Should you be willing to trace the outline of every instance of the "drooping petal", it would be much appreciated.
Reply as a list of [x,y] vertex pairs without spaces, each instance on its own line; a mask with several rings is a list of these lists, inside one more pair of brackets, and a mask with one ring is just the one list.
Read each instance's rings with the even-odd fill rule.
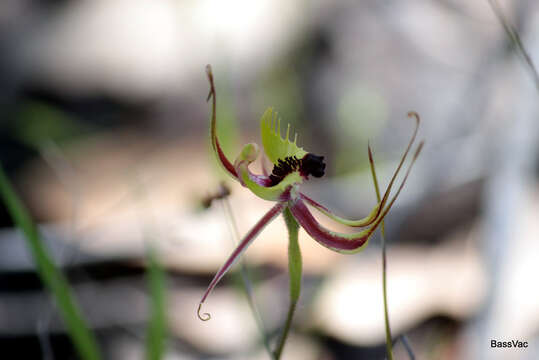
[[284,159],[288,157],[296,157],[299,159],[303,158],[308,152],[297,146],[297,134],[295,135],[293,143],[289,138],[290,134],[290,125],[288,125],[285,139],[281,136],[280,127],[280,120],[273,111],[273,108],[268,108],[263,115],[261,119],[261,136],[262,142],[266,155],[273,164],[277,164],[279,159]]
[[[309,204],[325,215],[329,217],[335,221],[344,225],[355,227],[365,227],[373,223],[377,219],[387,202],[393,185],[400,171],[415,140],[417,133],[420,121],[418,114],[414,112],[411,112],[407,115],[416,119],[414,131],[402,156],[398,166],[393,175],[386,189],[383,197],[367,216],[358,220],[352,220],[337,216],[328,209],[302,193],[300,197],[305,200]],[[374,163],[370,146],[368,144],[368,152],[370,168],[373,175],[375,174]],[[378,192],[378,186],[375,176],[375,187]]]
[[212,99],[212,114],[211,119],[210,134],[212,145],[212,147],[219,162],[222,166],[230,175],[236,179],[239,179],[233,166],[224,153],[221,147],[217,136],[216,125],[216,94],[211,66],[207,64],[206,71],[210,85],[210,89],[207,100]]
[[310,236],[322,245],[332,250],[342,253],[351,253],[361,251],[364,245],[374,230],[367,229],[358,233],[350,234],[340,234],[327,229],[317,222],[307,207],[301,199],[296,199],[289,207],[292,213],[298,222],[306,231]]
[[370,237],[384,219],[400,193],[409,175],[410,171],[422,148],[424,142],[421,142],[417,149],[402,181],[397,191],[388,204],[370,227],[360,232],[349,234],[338,233],[327,229],[320,224],[313,216],[301,198],[297,198],[289,201],[289,207],[292,213],[298,222],[306,231],[310,236],[322,245],[332,250],[342,253],[354,253],[362,251]]
[[282,212],[286,205],[286,203],[278,203],[267,212],[245,236],[223,265],[216,274],[206,290],[199,304],[197,315],[201,320],[206,321],[212,317],[207,313],[200,314],[202,304],[203,304],[208,296],[222,278],[239,258],[241,254],[245,251],[252,242],[265,227]]
[[261,175],[255,175],[251,173],[248,167],[258,156],[258,146],[252,143],[245,146],[235,162],[235,169],[240,178],[240,182],[246,187],[250,189],[254,194],[263,199],[271,201],[284,201],[288,200],[286,197],[291,186],[302,182],[303,178],[298,171],[289,174],[278,183],[272,186],[269,178]]
[[358,220],[354,220],[346,219],[335,214],[325,207],[314,200],[310,198],[306,195],[300,192],[301,199],[305,200],[308,204],[312,206],[323,214],[327,216],[337,222],[344,225],[355,227],[364,227],[373,223],[376,219],[380,213],[382,208],[385,204],[385,199],[383,203],[381,202],[375,206],[368,216]]

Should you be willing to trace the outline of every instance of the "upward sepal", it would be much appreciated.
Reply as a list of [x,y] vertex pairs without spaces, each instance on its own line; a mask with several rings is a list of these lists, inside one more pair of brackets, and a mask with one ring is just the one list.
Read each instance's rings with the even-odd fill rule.
[[214,83],[212,70],[210,65],[207,65],[206,68],[207,77],[210,84],[210,90],[207,99],[208,102],[212,98],[212,111],[210,127],[210,136],[211,140],[212,148],[220,164],[227,172],[231,176],[237,180],[238,178],[234,167],[224,153],[222,149],[219,141],[217,136],[216,123],[216,95]]

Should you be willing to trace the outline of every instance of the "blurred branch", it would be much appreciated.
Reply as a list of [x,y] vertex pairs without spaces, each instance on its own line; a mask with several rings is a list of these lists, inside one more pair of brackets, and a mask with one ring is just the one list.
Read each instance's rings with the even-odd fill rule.
[[[394,347],[398,344],[399,340],[401,341],[407,353],[410,360],[416,360],[415,355],[408,340],[406,335],[403,334],[394,339],[392,343]],[[385,360],[388,357],[384,357]]]
[[516,47],[517,51],[520,55],[532,77],[536,87],[539,92],[539,74],[529,54],[523,44],[518,33],[513,25],[511,25],[505,16],[497,0],[489,0],[489,4],[495,14],[503,27],[505,32],[512,44]]
[[398,340],[402,340],[401,341],[407,352],[410,360],[415,360],[415,356],[413,350],[410,345],[406,335],[402,335],[397,339],[396,344]]

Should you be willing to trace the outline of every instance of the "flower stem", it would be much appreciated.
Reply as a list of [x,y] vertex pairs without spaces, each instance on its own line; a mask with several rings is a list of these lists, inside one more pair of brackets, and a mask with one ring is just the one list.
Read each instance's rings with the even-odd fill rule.
[[[393,360],[392,343],[392,337],[389,318],[387,296],[387,261],[386,250],[385,227],[385,221],[382,221],[381,226],[381,235],[382,257],[382,278],[383,292],[384,314],[385,327],[386,339],[386,346],[387,356],[388,360]],[[372,153],[369,145],[369,158],[372,178],[373,178],[377,201],[380,203],[381,199],[379,187],[375,168]]]
[[275,359],[279,360],[281,356],[292,322],[293,317],[299,297],[301,288],[302,268],[302,261],[298,238],[299,225],[288,208],[286,208],[283,213],[283,214],[289,235],[289,245],[288,249],[289,265],[289,277],[290,305],[288,311],[287,317],[281,338],[275,350]]
[[381,231],[382,247],[382,268],[383,290],[384,314],[385,325],[386,339],[386,345],[388,360],[393,360],[392,345],[392,338],[389,320],[388,306],[387,297],[387,267],[385,233],[383,226]]

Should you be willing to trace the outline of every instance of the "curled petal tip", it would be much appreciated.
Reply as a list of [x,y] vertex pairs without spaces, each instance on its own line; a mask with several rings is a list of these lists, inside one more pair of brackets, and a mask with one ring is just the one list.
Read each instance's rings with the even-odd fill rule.
[[414,111],[409,111],[407,115],[409,117],[413,117],[417,120],[416,121],[418,125],[420,121],[420,117],[418,113]]
[[201,314],[201,311],[202,303],[199,303],[198,309],[197,310],[197,314],[198,318],[202,321],[207,321],[211,319],[211,315],[210,314],[206,312]]

